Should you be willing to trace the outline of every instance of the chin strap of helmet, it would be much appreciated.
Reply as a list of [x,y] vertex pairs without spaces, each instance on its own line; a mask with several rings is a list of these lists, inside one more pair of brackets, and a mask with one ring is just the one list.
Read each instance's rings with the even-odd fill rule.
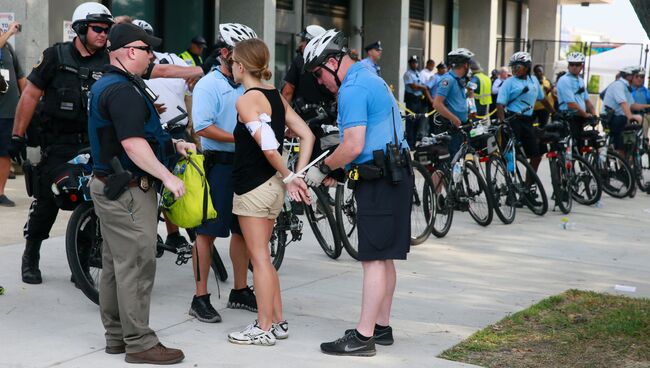
[[332,56],[330,57],[334,57],[337,62],[337,69],[333,70],[324,65],[321,66],[321,68],[327,71],[333,75],[338,88],[339,87],[340,87],[342,83],[338,75],[338,72],[341,66],[341,63],[343,58],[345,54],[342,53],[336,56]]

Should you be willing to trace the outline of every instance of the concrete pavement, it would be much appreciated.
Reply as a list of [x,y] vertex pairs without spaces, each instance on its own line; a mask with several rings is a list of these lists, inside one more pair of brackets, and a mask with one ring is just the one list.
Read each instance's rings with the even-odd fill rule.
[[[354,327],[359,312],[361,279],[361,266],[344,253],[338,260],[330,260],[321,252],[307,225],[303,241],[289,246],[280,273],[285,315],[290,324],[290,338],[272,347],[237,346],[227,342],[226,334],[253,321],[255,314],[245,311],[224,309],[232,279],[221,284],[221,300],[217,296],[217,284],[211,279],[212,301],[225,320],[218,324],[204,324],[189,317],[187,313],[193,292],[193,280],[190,266],[175,266],[171,254],[159,259],[156,283],[152,297],[151,324],[165,345],[183,348],[186,358],[182,367],[248,367],[258,363],[266,367],[366,367],[465,367],[469,366],[434,358],[442,351],[456,344],[476,331],[550,295],[572,288],[611,292],[616,284],[637,286],[637,293],[627,295],[650,297],[649,247],[650,197],[640,192],[635,199],[617,200],[604,196],[601,208],[575,205],[569,221],[577,225],[571,230],[561,230],[561,214],[553,211],[540,218],[525,210],[519,210],[514,224],[505,226],[496,219],[487,229],[476,225],[467,213],[456,213],[450,234],[444,239],[432,239],[412,249],[408,262],[398,262],[398,285],[392,319],[396,342],[392,347],[379,347],[375,358],[343,358],[321,355],[318,347],[321,342],[340,337],[345,329]],[[65,224],[60,218],[55,235],[44,243],[41,266],[45,283],[35,286],[20,283],[19,269],[22,241],[14,236],[21,231],[26,208],[0,209],[3,231],[0,238],[0,269],[0,283],[7,291],[0,298],[0,367],[107,367],[126,366],[121,355],[108,355],[103,352],[104,340],[97,307],[69,282],[70,273],[66,262],[62,229]],[[226,239],[216,243],[230,272]],[[8,194],[23,206],[29,202],[8,190]]]

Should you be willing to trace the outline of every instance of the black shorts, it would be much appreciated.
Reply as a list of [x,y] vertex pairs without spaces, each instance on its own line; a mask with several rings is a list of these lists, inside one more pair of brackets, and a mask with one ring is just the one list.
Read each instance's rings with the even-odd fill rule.
[[0,157],[9,157],[9,153],[8,149],[11,142],[12,133],[13,125],[13,119],[5,118],[0,118]]
[[371,181],[359,181],[355,189],[355,198],[357,206],[358,242],[358,252],[359,260],[364,261],[396,259],[405,260],[410,249],[410,241],[411,225],[410,221],[411,207],[411,198],[413,187],[413,178],[405,167],[403,168],[404,178],[401,182],[395,185],[387,178]]
[[522,146],[528,159],[540,156],[540,141],[532,122],[532,119],[514,119],[511,124],[515,135],[518,141]]

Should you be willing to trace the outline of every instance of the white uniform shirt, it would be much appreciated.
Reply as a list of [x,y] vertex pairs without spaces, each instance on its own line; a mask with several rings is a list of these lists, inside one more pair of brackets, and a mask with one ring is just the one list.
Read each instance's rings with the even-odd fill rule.
[[[159,97],[155,103],[163,103],[167,109],[164,113],[160,114],[160,122],[164,124],[182,113],[176,107],[179,106],[185,110],[187,110],[184,97],[189,91],[185,80],[181,78],[154,78],[145,81],[148,87],[152,89]],[[153,52],[156,58],[154,63],[159,64],[163,59],[167,60],[166,64],[183,66],[187,66],[184,60],[172,53],[165,53]],[[176,124],[188,125],[188,117]]]

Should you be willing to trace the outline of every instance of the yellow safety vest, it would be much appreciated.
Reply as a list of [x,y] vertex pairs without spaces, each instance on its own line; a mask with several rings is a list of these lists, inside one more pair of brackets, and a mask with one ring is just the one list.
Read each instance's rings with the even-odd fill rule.
[[475,99],[477,99],[480,105],[486,106],[492,104],[491,85],[492,84],[490,79],[487,75],[482,72],[474,74],[480,82],[479,94],[475,95]]
[[[188,50],[187,50],[182,53],[178,55],[181,59],[182,59],[190,66],[196,66],[194,59]],[[200,63],[202,64],[203,62],[201,56],[198,57]]]

